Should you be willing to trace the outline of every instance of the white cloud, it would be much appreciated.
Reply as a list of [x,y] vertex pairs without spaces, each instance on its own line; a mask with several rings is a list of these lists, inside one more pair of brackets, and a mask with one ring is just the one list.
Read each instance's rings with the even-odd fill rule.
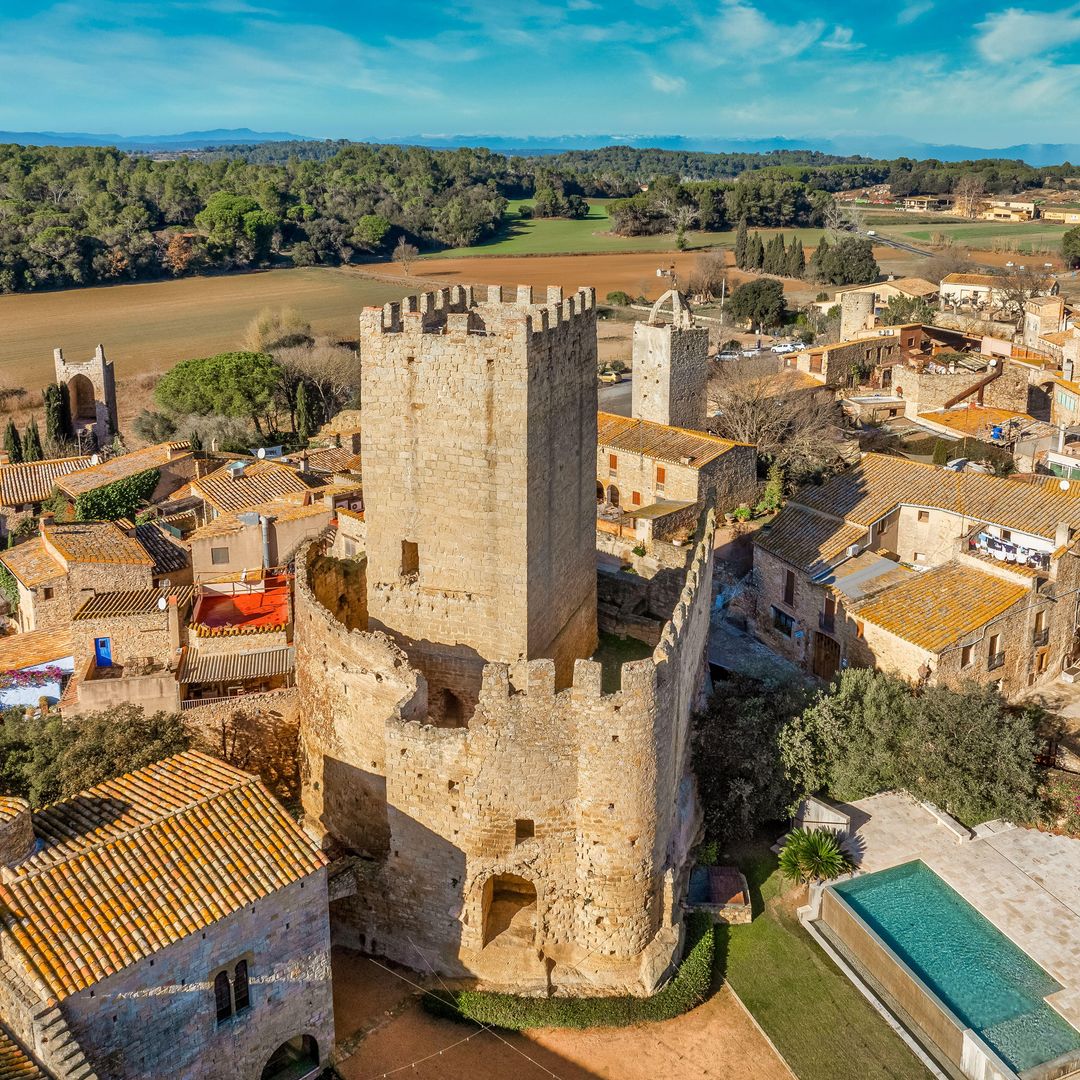
[[900,25],[907,25],[912,23],[932,9],[934,5],[932,0],[911,0],[897,13],[896,22]]
[[686,87],[686,80],[680,76],[671,76],[653,72],[650,76],[650,82],[653,88],[660,93],[669,94],[682,92]]
[[1055,50],[1080,40],[1080,7],[1074,6],[1055,12],[1035,12],[1013,7],[990,15],[977,26],[976,48],[985,59],[992,62],[1005,62],[1019,60]]
[[821,46],[825,48],[842,51],[849,51],[862,48],[861,43],[853,42],[853,30],[849,27],[836,26],[831,35],[820,42]]
[[695,19],[701,41],[688,50],[699,63],[714,67],[721,66],[736,58],[741,67],[772,63],[778,60],[789,59],[804,52],[820,39],[827,25],[819,18],[788,24],[775,22],[747,0],[721,0],[719,10],[710,15],[698,15]]

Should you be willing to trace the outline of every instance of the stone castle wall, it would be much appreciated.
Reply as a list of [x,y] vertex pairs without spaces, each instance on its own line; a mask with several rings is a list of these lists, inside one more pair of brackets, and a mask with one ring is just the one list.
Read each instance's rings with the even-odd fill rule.
[[[578,658],[570,687],[560,688],[552,659],[529,661],[519,685],[504,661],[484,665],[475,710],[464,726],[442,727],[429,723],[426,679],[385,635],[345,627],[318,602],[307,581],[307,550],[297,562],[297,676],[301,697],[304,805],[308,826],[324,833],[327,843],[363,855],[355,893],[331,904],[336,937],[420,969],[429,963],[448,975],[474,975],[495,986],[537,991],[648,993],[662,978],[678,948],[687,857],[698,823],[689,766],[689,720],[704,678],[711,584],[712,511],[703,521],[678,603],[651,658],[623,665],[619,691],[602,693],[600,664]],[[536,896],[500,934],[500,897],[508,885]]]

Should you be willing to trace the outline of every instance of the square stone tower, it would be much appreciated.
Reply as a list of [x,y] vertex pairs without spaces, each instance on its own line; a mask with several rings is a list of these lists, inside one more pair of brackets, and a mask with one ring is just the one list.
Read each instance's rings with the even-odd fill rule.
[[427,678],[430,719],[448,725],[464,722],[474,709],[485,661],[507,661],[514,679],[532,658],[554,658],[559,684],[570,684],[575,659],[591,656],[596,647],[595,458],[597,423],[595,307],[592,290],[582,289],[565,300],[559,288],[548,288],[544,302],[535,303],[531,288],[521,286],[509,301],[493,286],[481,301],[470,289],[455,288],[363,311],[361,322],[363,424],[361,438],[367,530],[367,583],[369,627],[389,632]]
[[117,405],[113,364],[105,356],[103,345],[98,344],[92,358],[86,361],[72,362],[65,359],[61,348],[54,348],[54,365],[57,384],[67,387],[73,431],[88,452],[91,446],[84,443],[85,437],[91,437],[97,446],[105,446],[118,431]]
[[704,431],[706,417],[706,398],[708,329],[687,325],[658,325],[651,323],[635,323],[633,337],[632,417],[661,424]]

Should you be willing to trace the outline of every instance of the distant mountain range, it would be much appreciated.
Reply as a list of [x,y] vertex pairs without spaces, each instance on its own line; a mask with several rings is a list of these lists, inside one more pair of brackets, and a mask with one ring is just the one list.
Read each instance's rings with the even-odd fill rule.
[[216,129],[204,131],[192,131],[168,135],[146,135],[124,136],[113,134],[95,134],[79,132],[20,132],[0,131],[0,143],[13,143],[40,146],[114,146],[120,149],[145,151],[156,150],[172,151],[202,149],[213,146],[242,145],[282,141],[313,141],[309,137],[285,132],[258,132],[248,128]]
[[[417,134],[369,141],[443,148],[481,146],[506,154],[538,155],[622,145],[692,152],[763,153],[779,150],[813,150],[841,156],[857,155],[889,159],[900,157],[954,161],[983,158],[1020,159],[1033,166],[1057,165],[1067,161],[1080,163],[1080,144],[1023,144],[994,148],[932,144],[894,135],[842,136],[827,138],[733,138],[702,136],[607,134],[603,135],[530,136]],[[319,141],[311,137],[285,132],[260,132],[247,128],[183,132],[178,134],[125,136],[110,134],[0,131],[0,142],[58,146],[113,146],[127,150],[152,151],[174,151],[286,141]]]

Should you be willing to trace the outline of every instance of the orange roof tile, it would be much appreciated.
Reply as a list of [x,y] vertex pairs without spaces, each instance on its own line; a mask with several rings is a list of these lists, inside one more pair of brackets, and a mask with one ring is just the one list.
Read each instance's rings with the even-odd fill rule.
[[0,554],[0,560],[20,583],[28,589],[49,581],[59,580],[66,575],[65,569],[46,549],[40,537],[36,536]]
[[286,813],[257,778],[199,752],[189,751],[104,783],[34,814],[34,826],[42,846],[0,885],[0,917],[2,928],[47,992],[62,1000],[326,866],[326,859],[316,845]]
[[125,565],[154,565],[154,559],[136,538],[130,537],[115,522],[72,522],[44,526],[44,537],[68,563],[114,564]]
[[177,451],[188,451],[188,442],[173,442],[153,445],[133,452],[119,455],[102,462],[67,474],[58,481],[56,486],[69,497],[76,498],[80,495],[147,470],[160,467],[169,461],[185,455]]
[[855,618],[875,625],[929,652],[936,653],[1000,615],[1027,595],[1028,588],[992,573],[955,562],[951,562],[919,574],[851,608],[851,613]]
[[90,461],[90,457],[69,457],[0,467],[0,505],[11,507],[42,502],[50,497],[60,477],[85,467]]
[[965,435],[987,435],[992,427],[1003,425],[1009,420],[1016,419],[1027,421],[1034,419],[1027,414],[1010,410],[980,406],[962,405],[954,408],[937,410],[918,414],[919,419],[940,425]]
[[296,469],[286,464],[267,460],[244,462],[243,473],[237,476],[227,465],[191,483],[193,493],[206,500],[218,511],[238,511],[257,506],[289,493],[301,493],[321,484],[325,480],[312,477],[309,483]]
[[39,630],[16,634],[0,638],[0,671],[12,671],[44,664],[73,655],[73,643],[70,628]]
[[607,413],[598,412],[598,445],[640,454],[656,459],[678,464],[683,462],[694,468],[700,468],[740,444],[703,432],[669,426]]
[[15,1039],[6,1026],[0,1026],[0,1080],[47,1080],[47,1075],[35,1062],[30,1055]]
[[761,529],[755,534],[754,542],[761,549],[815,576],[826,568],[850,546],[858,544],[866,537],[865,527],[850,525],[836,519],[806,512],[792,507],[783,511],[770,526]]

